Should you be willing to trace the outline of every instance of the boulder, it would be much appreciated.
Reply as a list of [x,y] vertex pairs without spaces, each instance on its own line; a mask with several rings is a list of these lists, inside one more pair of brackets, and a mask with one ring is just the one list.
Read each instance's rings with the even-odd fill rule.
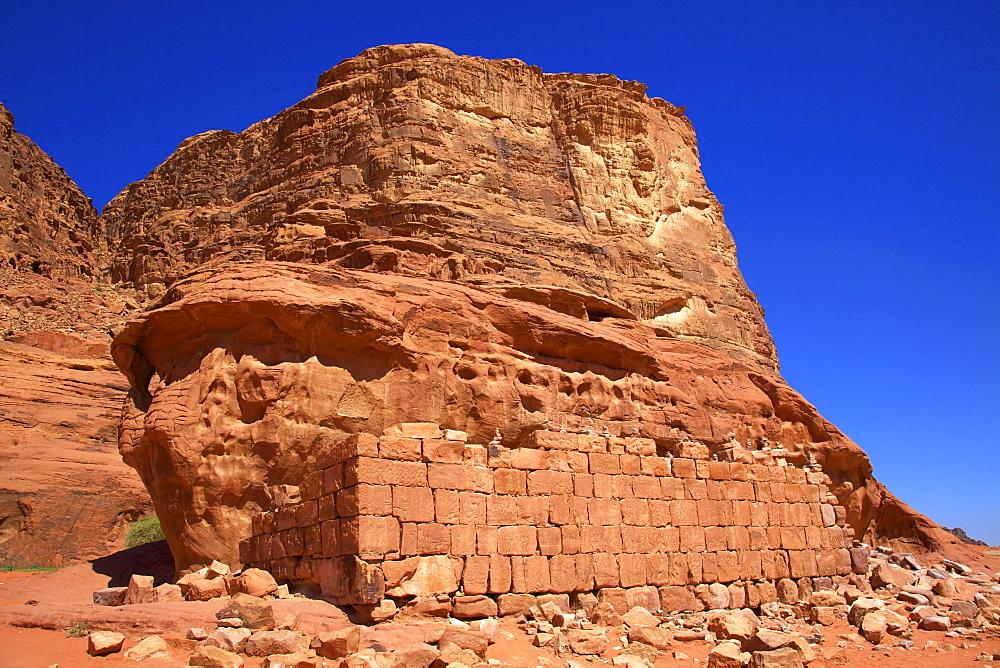
[[275,592],[278,588],[278,584],[270,573],[264,570],[256,568],[248,568],[243,571],[232,580],[232,587],[235,592],[239,592],[258,597],[262,597]]
[[[568,647],[573,653],[581,655],[601,655],[609,645],[609,641],[604,631],[600,630],[591,630],[575,629],[565,631],[562,637],[564,642],[561,646]],[[638,627],[648,629],[652,627]]]
[[214,614],[217,620],[237,618],[242,621],[242,627],[252,630],[271,630],[275,628],[275,623],[272,606],[262,599],[246,594],[241,593],[233,596],[231,601]]
[[93,601],[95,605],[110,606],[119,606],[124,604],[128,587],[110,587],[102,589],[93,592]]
[[484,633],[454,628],[447,628],[443,633],[438,641],[438,647],[439,649],[448,644],[452,644],[463,650],[468,650],[473,652],[480,658],[484,658],[489,645],[489,642]]
[[124,655],[127,660],[140,661],[148,659],[157,659],[170,657],[170,649],[168,644],[163,638],[158,635],[153,635],[145,638],[140,641],[133,647],[125,651]]
[[92,656],[103,656],[117,652],[121,650],[125,639],[124,635],[120,633],[108,631],[93,631],[88,636],[88,653]]
[[203,578],[190,581],[187,585],[187,591],[184,597],[191,601],[206,601],[222,597],[227,595],[227,591],[225,582],[222,578],[208,579]]
[[242,628],[220,627],[208,634],[204,642],[204,646],[214,646],[229,652],[239,653],[243,651],[252,633],[249,629]]
[[742,652],[738,644],[730,642],[725,642],[715,646],[709,654],[708,659],[708,664],[709,668],[740,668],[749,664],[752,659],[752,655],[746,652]]
[[350,626],[345,628],[321,634],[313,639],[310,646],[319,656],[330,659],[339,659],[355,653],[359,650],[361,631],[358,626]]
[[914,577],[912,572],[890,564],[886,562],[879,562],[872,570],[869,580],[874,589],[882,588],[890,585],[900,589],[913,583]]
[[293,654],[301,650],[308,649],[309,640],[299,632],[284,630],[273,630],[269,631],[257,631],[248,638],[244,647],[243,651],[247,656],[264,657],[276,654]]
[[455,597],[453,605],[452,615],[459,619],[475,619],[493,617],[499,615],[499,609],[496,602],[492,598],[482,595],[473,595],[471,596],[459,596]]
[[649,612],[646,608],[636,606],[620,617],[623,623],[630,627],[645,626],[659,626],[660,620]]
[[664,628],[649,626],[637,626],[629,629],[628,636],[630,642],[637,642],[649,645],[659,650],[666,650],[671,644],[674,638],[674,634],[671,630]]
[[133,604],[150,603],[155,602],[156,598],[153,585],[154,579],[152,576],[140,575],[133,574],[130,579],[124,599],[124,605]]
[[205,645],[197,649],[189,658],[187,664],[189,666],[196,666],[208,668],[242,668],[244,661],[242,657],[237,654],[215,646]]
[[730,611],[709,619],[709,629],[719,640],[736,640],[741,647],[755,634],[756,628],[751,619],[737,611]]
[[390,665],[390,668],[427,668],[433,664],[440,656],[440,652],[434,647],[425,643],[416,643],[393,650],[393,661]]
[[752,658],[749,665],[753,668],[803,668],[803,662],[797,651],[788,647],[768,651],[756,651],[752,653]]
[[175,584],[165,583],[153,588],[155,602],[180,602],[184,600],[180,587]]

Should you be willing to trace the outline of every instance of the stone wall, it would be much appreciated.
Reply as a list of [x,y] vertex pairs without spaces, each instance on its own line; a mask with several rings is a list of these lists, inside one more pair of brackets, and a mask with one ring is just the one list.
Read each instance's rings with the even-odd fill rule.
[[429,422],[391,426],[381,438],[356,433],[319,458],[317,470],[307,477],[294,504],[253,517],[251,537],[241,543],[242,562],[270,570],[278,579],[314,584],[338,604],[375,604],[383,598],[446,594],[560,593],[649,586],[695,588],[708,584],[765,583],[786,579],[850,575],[852,530],[844,527],[845,513],[828,491],[829,478],[816,467],[796,468],[780,459],[781,451],[723,451],[722,457],[740,461],[717,461],[703,445],[683,442],[673,453],[659,452],[651,439],[536,431],[521,448],[506,448],[496,440],[488,445],[466,444],[464,432],[442,430]]

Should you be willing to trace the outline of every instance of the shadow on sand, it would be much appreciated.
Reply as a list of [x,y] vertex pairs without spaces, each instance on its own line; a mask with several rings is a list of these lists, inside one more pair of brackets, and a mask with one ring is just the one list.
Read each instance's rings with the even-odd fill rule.
[[120,551],[91,561],[94,571],[111,578],[108,587],[127,586],[130,578],[133,574],[153,576],[155,585],[173,581],[174,563],[172,554],[165,540],[161,540]]

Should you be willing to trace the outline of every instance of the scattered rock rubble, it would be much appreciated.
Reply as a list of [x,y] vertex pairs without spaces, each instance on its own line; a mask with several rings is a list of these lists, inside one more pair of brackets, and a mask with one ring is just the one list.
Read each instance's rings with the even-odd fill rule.
[[[689,659],[699,646],[709,648],[708,667],[765,666],[798,667],[820,659],[843,664],[842,650],[849,646],[882,652],[957,651],[1000,636],[1000,572],[989,576],[947,559],[924,568],[913,555],[860,545],[855,549],[868,555],[868,573],[850,576],[786,579],[773,583],[773,594],[754,601],[732,596],[724,585],[708,585],[704,596],[692,598],[689,612],[663,613],[665,588],[602,589],[594,593],[532,595],[528,594],[433,596],[387,599],[377,606],[357,606],[350,612],[369,623],[439,621],[428,625],[422,641],[389,648],[365,641],[360,624],[312,636],[301,629],[301,612],[276,620],[270,600],[304,596],[276,583],[268,572],[253,568],[234,575],[219,561],[181,578],[178,583],[153,587],[152,578],[134,575],[128,586],[94,591],[94,602],[103,606],[183,600],[219,600],[215,629],[190,628],[186,635],[187,666],[240,667],[246,657],[262,657],[261,666],[339,666],[344,668],[469,667],[507,664],[486,654],[497,640],[513,640],[519,631],[535,647],[555,655],[547,665],[580,665],[595,660],[629,668],[649,668],[660,658]],[[181,646],[156,635],[144,637],[124,651],[129,659],[170,656],[178,660]],[[126,644],[124,634],[96,630],[88,638],[88,653],[98,657],[122,651]],[[911,638],[917,629],[941,635],[918,646]],[[856,633],[831,635],[829,629],[845,622],[856,628]],[[998,661],[1000,656],[993,650],[981,652],[976,661]]]

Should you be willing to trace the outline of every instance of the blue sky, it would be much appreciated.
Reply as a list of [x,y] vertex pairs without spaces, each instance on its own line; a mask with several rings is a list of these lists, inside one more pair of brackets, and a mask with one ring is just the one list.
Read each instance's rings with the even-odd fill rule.
[[57,160],[99,206],[163,161],[185,137],[210,129],[241,130],[307,96],[321,72],[368,47],[383,43],[432,42],[469,55],[519,58],[548,71],[609,72],[650,85],[649,93],[686,107],[697,131],[707,183],[725,205],[727,221],[738,243],[741,269],[766,310],[787,380],[871,455],[877,477],[902,499],[946,526],[959,526],[994,545],[1000,544],[1000,354],[1000,113],[1000,2],[417,2],[64,2],[5,4],[0,98],[16,116],[17,127]]

